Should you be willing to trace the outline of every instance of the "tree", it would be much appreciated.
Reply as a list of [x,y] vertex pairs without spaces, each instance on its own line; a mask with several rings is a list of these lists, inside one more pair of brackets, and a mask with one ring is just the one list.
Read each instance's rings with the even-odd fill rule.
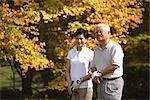
[[23,92],[25,96],[29,96],[32,95],[31,87],[32,73],[32,69],[39,70],[44,70],[45,68],[49,68],[53,67],[53,63],[50,59],[49,61],[44,54],[44,50],[45,51],[43,48],[45,44],[41,42],[38,41],[38,36],[39,34],[37,26],[39,21],[40,21],[40,17],[38,13],[38,12],[31,10],[33,9],[27,8],[23,8],[14,6],[9,6],[9,4],[5,2],[3,2],[0,7],[0,52],[0,59],[4,59],[8,61],[12,60],[14,63],[16,69],[22,79],[22,84]]

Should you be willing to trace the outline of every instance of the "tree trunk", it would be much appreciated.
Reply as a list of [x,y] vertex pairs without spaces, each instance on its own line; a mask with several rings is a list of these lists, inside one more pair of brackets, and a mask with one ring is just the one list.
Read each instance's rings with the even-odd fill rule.
[[43,81],[43,85],[44,87],[49,85],[47,84],[49,83],[51,79],[50,75],[51,77],[50,69],[46,69],[42,71],[41,74]]
[[33,76],[33,70],[29,69],[25,76],[21,76],[22,78],[22,89],[23,97],[25,97],[30,98],[32,95],[32,85],[31,87]]
[[15,76],[15,72],[13,67],[14,67],[13,61],[11,59],[10,64],[13,76],[12,79],[13,77],[13,89],[15,89],[15,81],[16,83]]

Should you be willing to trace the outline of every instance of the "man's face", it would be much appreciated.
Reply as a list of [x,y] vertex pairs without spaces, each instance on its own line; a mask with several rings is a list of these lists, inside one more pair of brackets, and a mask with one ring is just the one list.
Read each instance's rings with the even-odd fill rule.
[[76,38],[76,43],[78,47],[83,47],[85,45],[86,41],[86,40],[83,34],[79,35],[77,35]]
[[109,38],[110,37],[110,33],[104,28],[106,27],[97,27],[96,30],[96,36],[97,40],[101,43],[105,43]]

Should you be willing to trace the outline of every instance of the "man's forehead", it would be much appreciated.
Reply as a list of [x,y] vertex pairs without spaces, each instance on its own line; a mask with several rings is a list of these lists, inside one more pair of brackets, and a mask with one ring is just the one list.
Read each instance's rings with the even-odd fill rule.
[[110,31],[110,27],[108,25],[104,24],[98,24],[96,28],[96,30],[103,30]]
[[108,27],[102,26],[98,26],[100,27],[96,27],[96,31],[98,32],[99,31],[108,31],[106,32],[110,31],[110,28]]
[[101,27],[103,26],[99,27],[96,27],[96,31],[101,31],[106,27]]

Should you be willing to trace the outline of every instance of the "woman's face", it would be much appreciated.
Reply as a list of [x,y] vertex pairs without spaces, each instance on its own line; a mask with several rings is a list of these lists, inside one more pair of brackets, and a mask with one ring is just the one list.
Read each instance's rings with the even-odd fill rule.
[[77,47],[81,47],[85,46],[86,40],[83,34],[79,35],[77,35],[76,38],[76,43]]

